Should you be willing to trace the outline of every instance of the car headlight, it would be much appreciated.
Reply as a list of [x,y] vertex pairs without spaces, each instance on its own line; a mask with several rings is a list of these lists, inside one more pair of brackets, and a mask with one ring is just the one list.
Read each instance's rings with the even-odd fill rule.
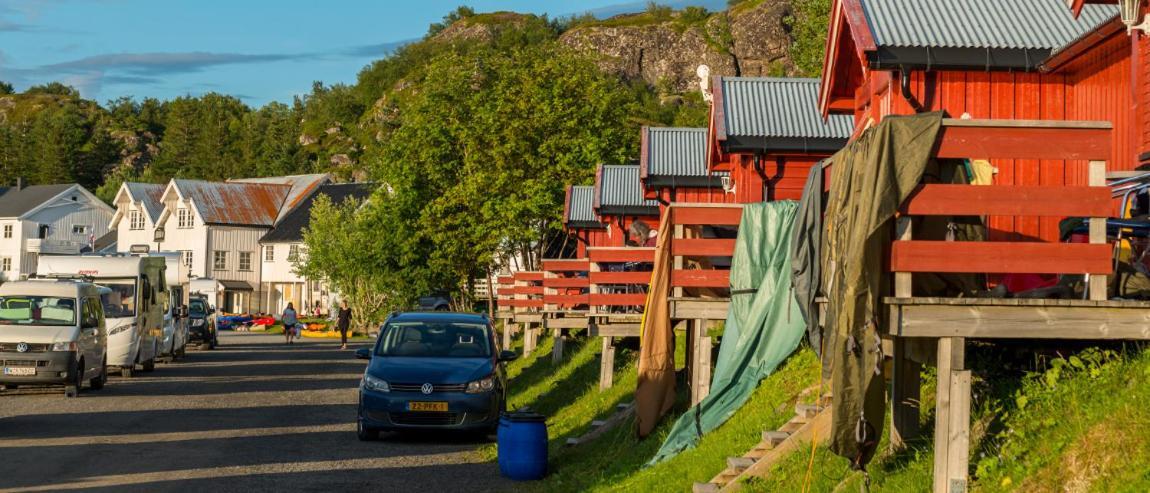
[[194,327],[199,327],[203,325],[204,325],[205,320],[203,319],[193,319],[191,322],[191,326]]
[[77,343],[72,341],[68,341],[66,342],[58,342],[54,343],[52,347],[52,351],[77,351]]
[[489,392],[494,389],[495,381],[491,375],[487,377],[476,381],[468,382],[465,392],[468,393],[478,393]]
[[390,388],[387,382],[381,379],[376,378],[368,374],[365,374],[362,380],[361,384],[364,389],[380,392],[390,392]]
[[129,329],[135,329],[136,325],[134,322],[132,323],[118,326],[109,331],[109,335],[113,335],[118,334],[125,331]]

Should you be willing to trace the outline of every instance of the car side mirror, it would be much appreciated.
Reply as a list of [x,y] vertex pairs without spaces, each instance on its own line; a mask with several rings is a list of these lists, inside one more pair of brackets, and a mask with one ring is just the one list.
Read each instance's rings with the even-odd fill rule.
[[355,351],[355,357],[358,359],[371,359],[371,348],[360,348]]
[[513,351],[505,350],[500,352],[498,359],[498,361],[503,362],[507,362],[515,360],[519,357],[518,353]]

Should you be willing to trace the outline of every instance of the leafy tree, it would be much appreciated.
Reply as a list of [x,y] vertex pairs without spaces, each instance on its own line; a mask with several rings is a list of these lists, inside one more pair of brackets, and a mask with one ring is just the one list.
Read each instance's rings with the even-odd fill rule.
[[791,0],[793,13],[783,20],[790,29],[793,40],[789,50],[790,57],[797,68],[800,76],[817,77],[821,70],[831,6],[831,0]]
[[10,83],[4,81],[0,81],[0,95],[10,95],[15,93],[14,88]]
[[46,84],[30,86],[23,94],[32,95],[38,94],[62,96],[75,99],[80,99],[79,91],[72,87],[59,82],[51,82]]
[[466,6],[459,6],[457,9],[444,16],[441,22],[437,23],[432,23],[429,27],[426,38],[430,38],[441,32],[454,23],[465,18],[476,16],[476,13],[473,8]]

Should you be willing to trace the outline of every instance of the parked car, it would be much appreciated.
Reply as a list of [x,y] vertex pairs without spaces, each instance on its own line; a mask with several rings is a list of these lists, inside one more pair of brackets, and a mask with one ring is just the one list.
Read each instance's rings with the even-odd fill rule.
[[213,349],[218,346],[218,332],[214,316],[215,310],[210,305],[206,297],[194,294],[189,297],[187,322],[188,326],[188,344],[199,343],[201,349]]
[[0,286],[0,359],[3,365],[0,382],[8,390],[23,385],[63,385],[65,397],[75,397],[86,381],[92,389],[102,389],[107,380],[106,354],[108,337],[100,295],[100,288],[90,283],[66,279],[52,280],[37,280],[8,282]]
[[450,295],[441,292],[439,293],[434,293],[428,296],[419,297],[417,309],[423,311],[450,311],[451,299]]
[[361,381],[357,423],[357,434],[360,440],[376,440],[381,431],[415,430],[432,428],[471,431],[493,432],[498,425],[499,416],[506,406],[506,380],[503,363],[515,359],[517,353],[497,350],[492,324],[485,315],[436,312],[393,313],[383,324],[373,347],[357,350],[356,357],[370,360]]

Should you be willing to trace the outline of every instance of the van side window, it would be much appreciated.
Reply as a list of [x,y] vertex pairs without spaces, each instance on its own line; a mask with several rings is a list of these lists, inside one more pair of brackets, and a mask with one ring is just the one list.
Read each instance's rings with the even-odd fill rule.
[[94,303],[92,298],[84,298],[82,306],[82,326],[85,328],[99,327],[100,313],[98,307],[98,303]]

